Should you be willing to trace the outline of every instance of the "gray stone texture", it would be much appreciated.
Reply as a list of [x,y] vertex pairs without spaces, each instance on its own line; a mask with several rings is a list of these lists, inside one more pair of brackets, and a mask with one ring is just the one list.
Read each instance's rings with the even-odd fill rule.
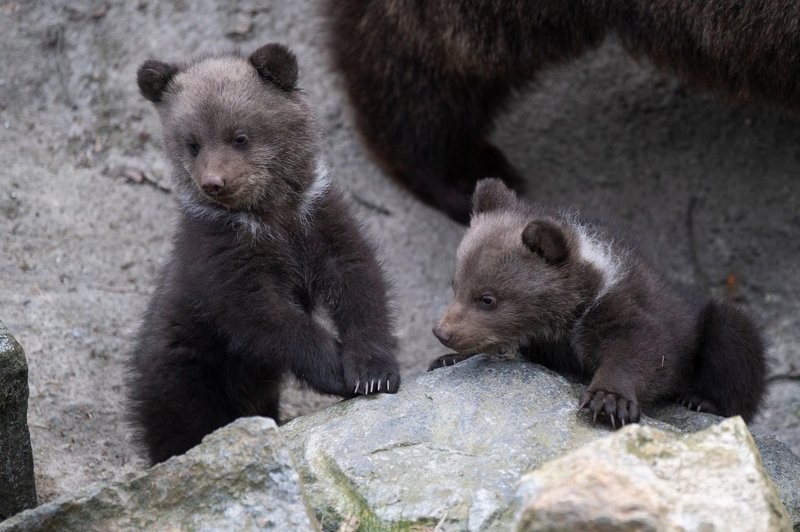
[[[765,468],[780,494],[782,500],[794,523],[795,530],[800,531],[800,458],[790,450],[788,446],[773,435],[757,433],[752,435],[761,456]],[[652,412],[653,416],[685,432],[693,432],[706,429],[720,422],[722,418],[713,415],[693,412],[679,405],[670,405],[658,408]]]
[[196,531],[243,530],[307,531],[319,528],[305,501],[298,476],[293,467],[291,455],[283,444],[274,421],[263,418],[242,418],[206,437],[201,444],[182,456],[171,459],[144,472],[131,475],[124,482],[94,485],[73,496],[68,496],[25,512],[0,524],[0,531],[11,532],[35,530],[83,531],[128,530],[192,530]]
[[37,502],[30,437],[27,422],[28,388],[28,367],[23,349],[11,334],[4,324],[0,321],[0,521],[25,509],[35,506]]
[[686,530],[721,531],[791,531],[790,519],[762,465],[758,450],[743,420],[737,416],[703,431],[683,436],[645,426],[632,425],[548,463],[522,478],[517,494],[519,507],[514,524],[516,531],[600,530],[631,531],[682,531]]
[[[481,355],[449,368],[440,369],[405,383],[398,395],[365,397],[337,404],[324,411],[296,419],[280,428],[295,456],[311,502],[321,520],[335,523],[354,518],[380,526],[440,526],[447,530],[494,530],[510,527],[515,509],[515,493],[521,476],[574,449],[587,445],[591,447],[612,431],[602,424],[592,427],[588,412],[577,412],[578,398],[584,387],[542,367],[511,357],[489,357]],[[785,448],[764,448],[764,459],[768,474],[778,479],[779,496],[789,508],[792,522],[800,527],[800,510],[797,506],[800,477],[783,478],[800,466],[800,460]],[[741,452],[749,455],[753,472],[758,459],[744,426],[736,424],[738,437],[748,443]],[[650,417],[643,417],[642,427],[675,432],[681,429]],[[688,466],[680,473],[699,483],[704,472]],[[699,417],[711,424],[722,419],[686,411],[685,418]],[[730,467],[740,468],[735,455],[731,455]],[[693,429],[704,427],[702,423],[686,423]],[[724,459],[716,466],[724,470]],[[685,416],[673,412],[672,418]]]
[[708,525],[719,531],[736,522],[738,530],[786,530],[792,525],[799,530],[800,459],[772,438],[754,441],[740,418],[725,419],[668,408],[652,412],[698,432],[681,436],[679,427],[645,416],[641,424],[616,433],[603,425],[592,426],[587,412],[575,411],[583,386],[542,367],[514,357],[480,357],[409,380],[398,394],[360,397],[296,419],[278,429],[272,419],[243,418],[205,438],[200,446],[143,472],[132,473],[116,483],[99,483],[0,522],[0,532],[36,530],[331,530],[507,530],[516,525],[521,530],[581,529],[609,522],[625,529],[677,530],[678,524],[695,531]]

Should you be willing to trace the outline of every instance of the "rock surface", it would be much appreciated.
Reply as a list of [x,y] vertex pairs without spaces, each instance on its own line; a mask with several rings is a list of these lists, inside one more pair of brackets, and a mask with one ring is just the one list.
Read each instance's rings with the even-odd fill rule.
[[[406,381],[398,394],[360,397],[295,420],[278,429],[272,420],[246,417],[214,433],[188,453],[113,484],[97,485],[0,522],[0,532],[30,530],[249,529],[350,531],[368,529],[509,530],[517,519],[519,529],[582,528],[611,522],[652,530],[682,525],[691,530],[713,525],[719,531],[733,518],[738,529],[799,529],[800,460],[773,438],[761,438],[765,469],[746,426],[737,417],[716,425],[721,419],[672,407],[652,411],[675,425],[644,416],[641,424],[616,433],[603,425],[591,426],[588,413],[575,411],[583,386],[542,367],[514,357],[478,357]],[[702,432],[681,436],[679,427],[693,430],[706,428]],[[778,479],[777,492],[767,476]]]
[[[365,397],[343,402],[317,413],[294,420],[280,428],[294,454],[310,500],[322,521],[335,524],[352,518],[382,526],[438,525],[446,530],[480,530],[510,527],[515,509],[515,493],[521,476],[568,452],[611,433],[607,426],[591,426],[588,414],[575,412],[582,386],[544,368],[519,359],[478,356],[452,367],[438,370],[406,382],[398,395]],[[800,460],[786,449],[788,456],[778,452],[765,459],[773,476],[800,466]],[[784,485],[780,494],[785,501],[795,501],[800,488],[800,476]],[[641,426],[661,430],[679,430],[668,424],[644,416]],[[800,525],[800,509],[795,507],[791,517],[796,526]],[[710,422],[721,420],[709,415]]]
[[[800,458],[790,450],[788,446],[773,435],[763,435],[756,432],[752,436],[758,448],[765,468],[769,474],[779,493],[784,505],[789,513],[796,531],[800,532]],[[653,416],[685,432],[693,432],[703,430],[720,422],[722,418],[714,415],[690,411],[678,405],[669,405],[658,409],[653,412]]]
[[298,476],[294,469],[290,453],[283,444],[274,421],[263,418],[242,418],[206,437],[201,444],[182,456],[171,459],[142,473],[132,475],[124,482],[90,487],[74,498],[65,497],[20,514],[0,524],[0,531],[54,530],[63,531],[112,530],[263,530],[292,531],[316,530],[318,526],[305,502]]
[[28,369],[24,351],[1,321],[0,323],[0,521],[25,509],[35,506],[37,502],[34,477],[32,452],[27,420],[28,384]]
[[709,532],[735,530],[791,530],[789,517],[761,463],[759,453],[744,421],[737,416],[697,433],[682,436],[644,426],[632,425],[548,463],[522,478],[518,492],[519,509],[513,527],[518,531],[570,530],[662,530],[667,531],[700,530]]

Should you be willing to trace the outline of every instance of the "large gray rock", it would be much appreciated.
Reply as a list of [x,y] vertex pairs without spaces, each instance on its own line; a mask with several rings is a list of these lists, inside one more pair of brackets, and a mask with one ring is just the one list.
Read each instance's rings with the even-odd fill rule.
[[682,435],[637,425],[630,426],[548,463],[522,478],[518,494],[519,509],[514,528],[518,531],[591,530],[599,529],[624,531],[659,530],[675,531],[686,530],[722,531],[737,530],[764,530],[791,531],[789,517],[762,465],[758,450],[743,420],[737,416],[697,433]]
[[480,355],[454,367],[442,369],[405,382],[397,395],[374,395],[340,403],[324,411],[291,421],[281,429],[296,457],[312,504],[327,520],[339,521],[350,517],[390,525],[428,525],[440,523],[476,530],[508,522],[508,513],[520,475],[565,452],[595,439],[605,431],[593,428],[576,414],[578,386],[551,372],[520,361],[492,360]]
[[304,499],[300,483],[289,452],[283,444],[274,421],[263,418],[242,418],[206,437],[201,444],[182,456],[174,458],[116,484],[92,486],[77,496],[67,497],[22,513],[0,524],[0,531],[55,530],[64,531],[109,530],[317,530],[318,526]]
[[0,521],[27,508],[35,506],[37,501],[33,470],[33,459],[27,420],[28,386],[28,369],[24,351],[1,321],[0,323]]
[[[480,530],[510,527],[515,509],[515,493],[521,476],[570,451],[611,433],[606,426],[591,427],[588,414],[575,412],[582,386],[544,368],[522,360],[477,356],[453,367],[441,369],[406,381],[397,395],[378,395],[342,402],[326,410],[295,420],[280,428],[294,454],[310,500],[322,521],[334,526],[348,519],[382,526],[439,525],[447,530]],[[797,467],[797,457],[779,452],[764,456],[771,475]],[[788,480],[779,492],[784,501],[793,501],[800,490],[800,477]],[[662,430],[680,430],[666,423],[644,417],[641,425]],[[793,522],[800,525],[800,510],[789,511]],[[720,420],[710,415],[708,422]]]
[[[795,531],[800,532],[800,457],[794,454],[787,445],[772,435],[765,435],[754,433],[753,438],[762,458],[764,467],[775,485],[794,525]],[[660,408],[653,412],[653,416],[685,432],[693,432],[705,429],[723,421],[720,417],[708,414],[699,414],[688,410],[678,405],[672,405]]]

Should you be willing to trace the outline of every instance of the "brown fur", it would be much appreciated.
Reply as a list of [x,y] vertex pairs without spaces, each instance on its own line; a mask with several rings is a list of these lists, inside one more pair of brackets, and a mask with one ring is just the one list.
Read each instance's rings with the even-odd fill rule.
[[733,307],[706,301],[669,281],[630,244],[602,226],[586,222],[578,216],[526,203],[496,179],[480,180],[474,196],[475,208],[470,226],[458,249],[453,287],[454,299],[433,331],[443,344],[459,353],[438,358],[431,368],[452,364],[475,353],[517,349],[536,362],[590,378],[589,387],[580,402],[597,416],[602,413],[614,424],[638,421],[640,406],[671,398],[701,409],[726,416],[739,414],[749,420],[756,412],[764,391],[764,350],[758,330],[745,315]]
[[732,98],[766,100],[794,109],[800,108],[800,5],[796,0],[540,0],[492,0],[476,2],[393,0],[324,0],[335,67],[342,72],[358,126],[369,147],[390,173],[423,199],[464,223],[469,215],[468,195],[479,178],[497,175],[519,190],[521,180],[501,152],[487,141],[495,118],[507,103],[512,92],[525,86],[543,68],[570,60],[600,44],[608,34],[616,35],[633,55],[646,58],[689,83],[722,92]]
[[[278,417],[281,379],[288,371],[319,392],[347,397],[377,391],[395,393],[400,383],[384,278],[373,245],[365,238],[341,191],[327,178],[327,170],[319,157],[315,122],[308,102],[297,86],[297,65],[294,56],[282,45],[268,44],[247,57],[231,54],[178,65],[150,60],[139,69],[138,81],[142,94],[156,105],[163,127],[163,137],[182,208],[171,255],[148,308],[130,364],[129,393],[131,418],[152,462],[160,462],[197,444],[205,435],[242,415]],[[326,309],[334,321],[336,336],[318,324],[311,316],[318,309]]]

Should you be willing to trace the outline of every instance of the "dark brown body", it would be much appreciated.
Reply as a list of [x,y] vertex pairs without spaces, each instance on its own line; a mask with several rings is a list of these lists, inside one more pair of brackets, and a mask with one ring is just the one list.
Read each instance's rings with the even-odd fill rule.
[[454,299],[433,332],[447,346],[458,352],[435,360],[431,368],[452,364],[473,354],[519,348],[525,356],[548,367],[584,376],[590,383],[580,402],[597,416],[603,414],[615,425],[639,420],[641,406],[674,399],[693,408],[725,416],[740,415],[749,420],[756,413],[765,388],[764,348],[759,331],[748,317],[733,306],[708,301],[669,280],[630,244],[605,228],[564,213],[522,202],[497,179],[480,180],[473,199],[475,206],[472,223],[459,247],[454,282]]
[[543,68],[571,60],[587,50],[597,47],[607,35],[615,35],[633,55],[643,57],[692,84],[719,91],[734,99],[770,101],[795,110],[800,106],[800,4],[792,0],[537,0],[491,0],[479,2],[392,0],[324,0],[335,65],[343,74],[357,124],[368,146],[389,172],[425,200],[461,222],[468,221],[468,195],[480,177],[498,176],[517,189],[521,180],[501,152],[487,141],[495,119],[514,91],[525,86]]
[[[153,464],[190,449],[207,434],[241,416],[260,415],[278,419],[280,384],[288,371],[319,392],[347,397],[361,393],[396,392],[400,383],[385,284],[373,245],[365,238],[338,188],[328,180],[326,169],[317,157],[313,117],[303,96],[295,87],[297,72],[294,56],[280,45],[266,45],[246,59],[237,55],[208,58],[184,66],[148,61],[139,69],[139,88],[158,108],[182,210],[171,255],[148,308],[130,364],[129,392],[131,419]],[[328,311],[335,325],[336,336],[314,321],[311,314],[320,307]]]

